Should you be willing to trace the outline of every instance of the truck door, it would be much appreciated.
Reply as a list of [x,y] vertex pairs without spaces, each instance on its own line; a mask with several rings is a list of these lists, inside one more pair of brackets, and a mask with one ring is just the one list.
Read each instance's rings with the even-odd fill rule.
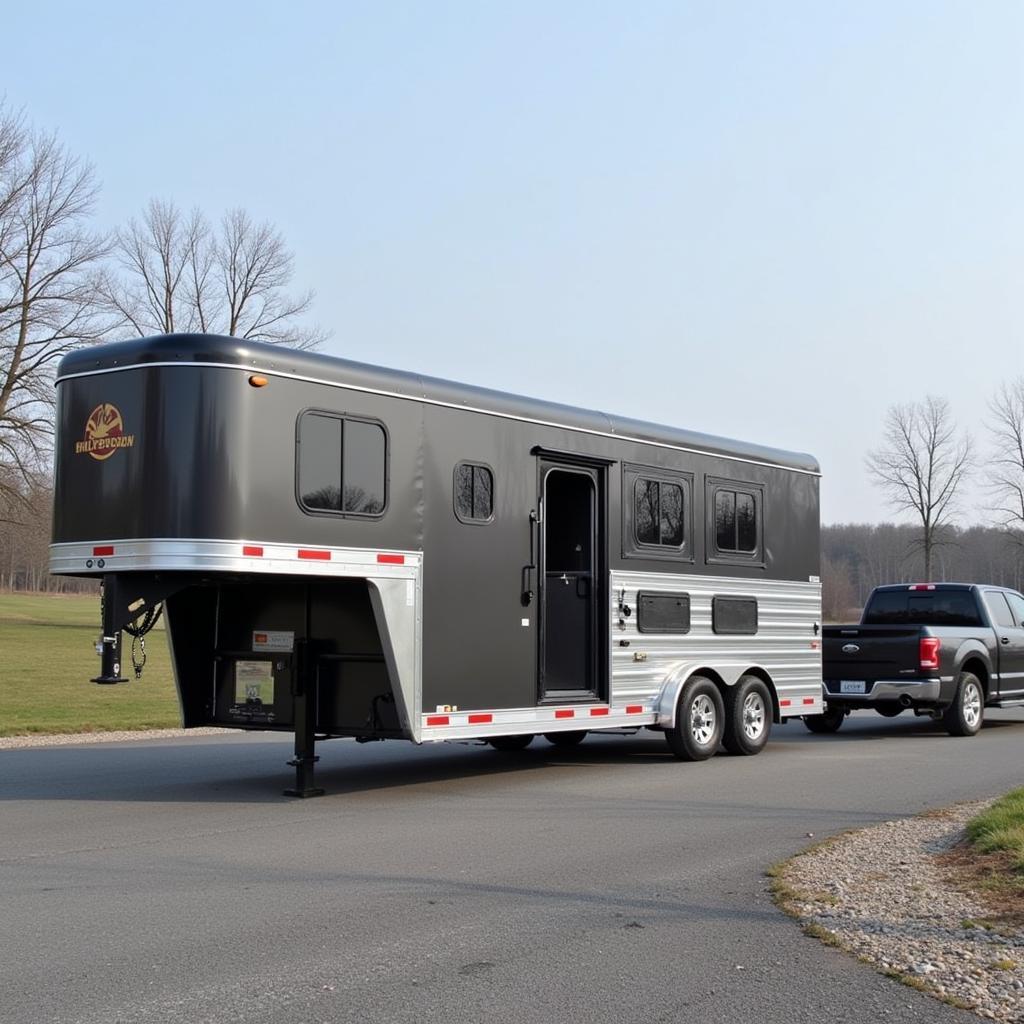
[[1020,595],[996,591],[985,591],[985,601],[989,610],[996,636],[998,655],[998,694],[1002,697],[1012,697],[1024,693],[1024,599]]
[[539,614],[539,696],[542,701],[596,700],[602,692],[603,663],[601,638],[606,602],[604,593],[603,468],[563,463],[542,459],[539,464],[540,478]]

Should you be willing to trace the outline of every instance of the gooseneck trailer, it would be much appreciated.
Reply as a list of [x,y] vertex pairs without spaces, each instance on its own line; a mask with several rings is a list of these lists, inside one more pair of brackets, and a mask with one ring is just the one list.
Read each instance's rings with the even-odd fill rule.
[[720,748],[749,755],[763,748],[772,723],[821,711],[818,464],[807,456],[282,348],[208,335],[170,335],[83,349],[65,357],[59,367],[52,572],[102,579],[101,683],[123,682],[162,603],[184,727],[214,726],[295,732],[295,795],[314,796],[315,741],[326,738],[487,741],[499,749],[517,749],[541,734],[557,745],[576,743],[589,731],[662,730],[677,757],[700,761]]

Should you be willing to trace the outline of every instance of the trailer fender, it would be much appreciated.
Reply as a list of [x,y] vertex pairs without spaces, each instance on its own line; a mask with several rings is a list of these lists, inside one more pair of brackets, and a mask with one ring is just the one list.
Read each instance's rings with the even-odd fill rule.
[[777,698],[769,675],[762,665],[745,662],[718,663],[713,666],[696,662],[676,664],[665,677],[656,704],[657,719],[655,728],[668,729],[674,728],[679,695],[689,678],[695,674],[705,676],[713,680],[720,687],[733,687],[743,675],[750,674],[756,675],[765,682],[771,692],[773,703],[777,703]]
[[[420,716],[418,712],[420,705],[420,636],[419,587],[411,580],[403,578],[367,578],[369,595],[394,696],[399,722],[409,738],[417,743],[421,742]],[[409,599],[409,588],[415,586],[414,599]]]

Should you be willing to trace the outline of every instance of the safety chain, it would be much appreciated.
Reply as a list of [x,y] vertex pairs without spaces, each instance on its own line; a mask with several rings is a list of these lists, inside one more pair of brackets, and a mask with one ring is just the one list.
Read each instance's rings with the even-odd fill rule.
[[136,680],[140,679],[146,662],[145,641],[144,636],[153,629],[160,617],[164,606],[160,604],[151,608],[139,619],[125,625],[125,631],[132,636],[131,658]]

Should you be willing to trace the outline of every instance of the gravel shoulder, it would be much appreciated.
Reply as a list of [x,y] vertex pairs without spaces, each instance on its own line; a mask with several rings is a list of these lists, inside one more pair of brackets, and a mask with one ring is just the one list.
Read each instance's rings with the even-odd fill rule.
[[978,896],[960,890],[943,856],[964,840],[966,822],[990,804],[991,800],[958,805],[940,812],[882,824],[834,837],[785,862],[772,871],[776,899],[785,911],[800,920],[809,934],[851,953],[885,973],[945,1001],[972,1010],[984,1018],[1014,1024],[1024,1024],[1024,930],[991,925],[992,911]]
[[82,733],[52,734],[38,734],[7,737],[0,737],[0,750],[120,742],[141,741],[210,735],[230,735],[237,731],[212,727],[189,729],[161,729],[130,731],[109,731]]

